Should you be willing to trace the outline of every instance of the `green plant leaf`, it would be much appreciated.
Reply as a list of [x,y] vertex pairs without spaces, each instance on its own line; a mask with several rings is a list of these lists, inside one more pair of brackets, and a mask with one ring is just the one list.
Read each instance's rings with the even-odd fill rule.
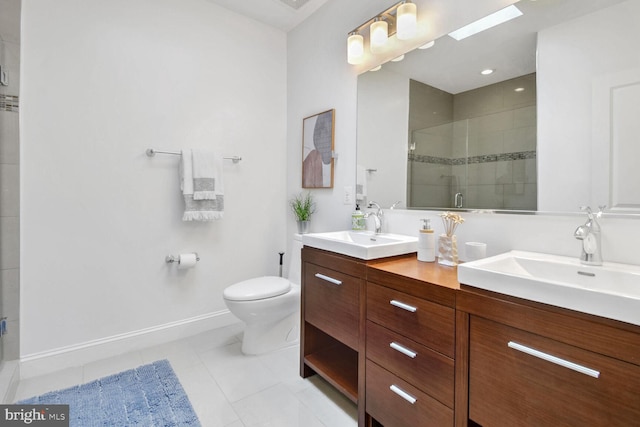
[[311,215],[315,212],[315,204],[312,197],[311,193],[307,192],[306,194],[300,193],[293,197],[290,201],[290,205],[292,210],[298,221],[306,221],[310,220]]

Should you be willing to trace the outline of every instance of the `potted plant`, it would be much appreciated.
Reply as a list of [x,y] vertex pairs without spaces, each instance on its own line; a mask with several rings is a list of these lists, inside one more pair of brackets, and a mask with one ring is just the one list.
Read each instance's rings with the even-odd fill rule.
[[315,204],[310,192],[305,193],[307,194],[300,193],[293,197],[290,201],[291,208],[296,218],[298,226],[298,233],[303,234],[308,233],[311,215],[315,212]]

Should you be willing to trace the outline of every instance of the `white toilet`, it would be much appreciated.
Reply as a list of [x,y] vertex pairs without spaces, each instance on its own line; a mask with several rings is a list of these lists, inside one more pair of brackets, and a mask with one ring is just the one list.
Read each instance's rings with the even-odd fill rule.
[[300,298],[301,290],[300,283],[301,253],[302,245],[300,235],[295,235],[289,257],[289,279],[275,276],[265,276],[251,279],[231,285],[224,290],[223,297],[226,305],[231,312],[246,324],[242,345],[243,354],[255,355],[294,345],[299,342],[300,306]]

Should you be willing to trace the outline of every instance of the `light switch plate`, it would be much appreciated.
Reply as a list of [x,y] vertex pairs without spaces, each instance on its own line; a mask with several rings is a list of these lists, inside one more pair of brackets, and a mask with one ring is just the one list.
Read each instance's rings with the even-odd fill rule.
[[343,201],[344,205],[351,205],[354,203],[353,198],[353,187],[351,186],[345,186],[344,188],[344,192]]

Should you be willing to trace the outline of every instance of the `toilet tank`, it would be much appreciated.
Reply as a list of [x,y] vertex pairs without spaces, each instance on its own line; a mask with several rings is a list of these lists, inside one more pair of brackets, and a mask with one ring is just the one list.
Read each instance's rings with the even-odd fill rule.
[[290,253],[288,255],[288,278],[290,282],[300,285],[301,283],[301,258],[302,240],[300,234],[294,234],[292,241]]

